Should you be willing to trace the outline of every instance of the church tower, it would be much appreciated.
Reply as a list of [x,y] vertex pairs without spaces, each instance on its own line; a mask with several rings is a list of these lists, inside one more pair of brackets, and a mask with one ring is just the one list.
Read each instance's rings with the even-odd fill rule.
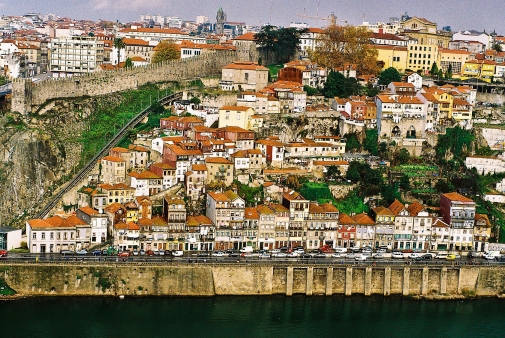
[[216,25],[215,30],[216,34],[220,35],[224,33],[224,24],[226,23],[227,19],[226,13],[223,11],[222,7],[220,7],[217,13],[216,20]]

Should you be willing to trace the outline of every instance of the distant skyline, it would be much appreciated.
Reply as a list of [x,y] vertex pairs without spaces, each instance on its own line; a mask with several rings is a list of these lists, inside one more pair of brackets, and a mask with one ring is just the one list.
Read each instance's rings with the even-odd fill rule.
[[370,22],[387,22],[390,17],[399,17],[406,12],[411,16],[423,17],[437,23],[439,29],[450,25],[453,31],[464,30],[474,30],[491,32],[495,30],[499,35],[505,35],[505,24],[502,0],[419,0],[415,1],[401,0],[376,1],[362,0],[222,0],[78,0],[0,0],[0,15],[21,15],[31,12],[43,14],[53,14],[74,19],[105,20],[124,22],[139,21],[142,14],[146,14],[181,17],[187,21],[192,21],[199,15],[207,16],[210,22],[214,22],[218,8],[222,6],[227,15],[228,21],[237,22],[245,22],[250,25],[262,25],[268,23],[275,25],[286,26],[291,22],[306,22],[312,27],[325,25],[328,21],[302,17],[298,15],[317,16],[327,19],[333,11],[341,23],[360,24],[364,20]]

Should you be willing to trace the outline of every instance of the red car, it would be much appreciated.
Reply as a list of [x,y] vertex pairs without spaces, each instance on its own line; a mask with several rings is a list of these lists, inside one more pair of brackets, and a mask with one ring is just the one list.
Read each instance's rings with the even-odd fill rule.
[[155,253],[151,250],[147,250],[146,253],[148,256],[153,256],[154,254]]
[[413,253],[413,249],[405,249],[401,251],[403,252],[401,253]]
[[123,251],[119,253],[118,256],[121,257],[128,257],[130,256],[130,252],[128,251]]
[[1,249],[0,252],[0,258],[4,258],[7,257],[8,253],[8,251],[3,249]]

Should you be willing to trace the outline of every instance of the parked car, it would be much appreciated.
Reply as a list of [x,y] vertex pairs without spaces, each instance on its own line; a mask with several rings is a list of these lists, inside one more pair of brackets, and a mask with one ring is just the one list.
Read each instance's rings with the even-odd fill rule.
[[287,253],[283,252],[280,252],[276,254],[275,253],[274,257],[279,258],[285,258],[287,257]]
[[412,259],[415,261],[424,261],[425,259],[424,255],[416,255],[418,256],[414,256]]
[[343,258],[342,254],[338,252],[331,254],[331,258]]
[[482,253],[473,251],[471,252],[466,256],[469,258],[478,258],[482,257]]
[[271,257],[270,253],[263,252],[265,253],[260,253],[259,258],[271,258]]
[[316,258],[326,258],[326,254],[322,253],[316,253],[318,254],[314,254],[313,257]]
[[0,258],[4,258],[8,256],[8,251],[3,249],[1,250],[0,251]]
[[447,259],[448,254],[446,253],[438,253],[435,257],[435,259]]
[[387,249],[385,248],[379,248],[375,251],[378,253],[386,253],[387,251]]
[[402,253],[413,253],[413,249],[404,249],[403,248]]
[[334,249],[336,253],[347,253],[347,249],[348,248],[338,247]]
[[287,254],[287,257],[290,258],[297,258],[299,255],[299,253],[295,252],[291,252]]
[[456,260],[461,258],[462,257],[458,254],[450,254],[446,256],[446,260]]
[[143,249],[140,250],[140,255],[143,256],[146,254],[145,250]]
[[173,251],[172,254],[175,257],[183,257],[184,254],[182,250],[175,250],[177,251]]
[[270,253],[273,255],[277,254],[281,252],[280,249],[273,249],[269,251],[271,252]]
[[97,256],[102,255],[103,250],[98,250],[100,249],[96,250],[95,250],[91,252],[92,255]]
[[399,252],[396,252],[392,253],[391,257],[394,259],[402,259],[404,258],[404,254]]
[[199,252],[197,255],[197,257],[210,257],[210,253],[208,252]]
[[102,255],[108,255],[108,249],[102,249],[101,252]]
[[170,250],[165,250],[164,253],[165,256],[171,256],[172,255],[172,251]]
[[154,255],[154,251],[150,250],[147,250],[146,253],[148,256],[153,256]]
[[367,260],[367,256],[363,255],[357,255],[355,258],[356,261],[365,261]]
[[130,256],[130,252],[128,251],[123,251],[119,253],[118,256],[121,257],[126,257],[126,258]]
[[295,252],[299,254],[304,254],[305,252],[306,251],[302,248],[297,248],[296,250],[295,248],[293,252]]
[[364,253],[372,253],[372,249],[370,247],[366,247],[362,249],[361,252]]
[[159,253],[160,256],[164,256],[165,255],[165,251],[161,249],[160,248]]
[[136,256],[140,255],[139,254],[139,251],[136,249],[133,250],[133,255]]
[[226,254],[222,251],[216,251],[212,253],[212,256],[215,257],[224,257],[225,255]]
[[348,255],[347,253],[347,258],[353,259],[357,256],[356,255],[355,253],[349,253]]
[[383,253],[377,253],[373,255],[372,258],[375,259],[384,259],[384,257]]
[[155,255],[159,255],[159,250],[157,249],[153,249],[154,256]]
[[421,257],[422,255],[421,253],[417,253],[415,252],[410,254],[409,253],[408,258],[413,259],[418,258],[416,257]]
[[428,252],[423,255],[425,258],[425,260],[430,260],[435,258],[436,257],[436,253],[430,252]]
[[241,253],[237,252],[234,252],[230,254],[229,257],[236,257],[234,258],[240,257]]

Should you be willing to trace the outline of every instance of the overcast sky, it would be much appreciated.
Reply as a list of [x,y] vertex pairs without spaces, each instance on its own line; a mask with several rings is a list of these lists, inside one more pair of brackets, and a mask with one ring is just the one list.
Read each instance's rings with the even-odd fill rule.
[[495,30],[500,35],[505,35],[505,4],[503,0],[382,0],[224,0],[0,0],[0,15],[21,15],[30,12],[45,14],[50,13],[76,19],[107,20],[125,22],[139,20],[141,14],[159,14],[165,16],[178,16],[186,20],[194,20],[199,15],[208,16],[211,22],[215,22],[216,12],[221,5],[229,21],[238,21],[253,25],[260,25],[270,22],[275,25],[288,25],[291,21],[306,22],[313,26],[323,26],[326,21],[300,17],[302,15],[328,17],[333,11],[338,19],[353,24],[360,24],[363,20],[371,22],[381,21],[386,23],[390,17],[398,17],[407,11],[410,16],[423,17],[438,24],[439,29],[450,25],[453,31],[470,29],[491,31]]

